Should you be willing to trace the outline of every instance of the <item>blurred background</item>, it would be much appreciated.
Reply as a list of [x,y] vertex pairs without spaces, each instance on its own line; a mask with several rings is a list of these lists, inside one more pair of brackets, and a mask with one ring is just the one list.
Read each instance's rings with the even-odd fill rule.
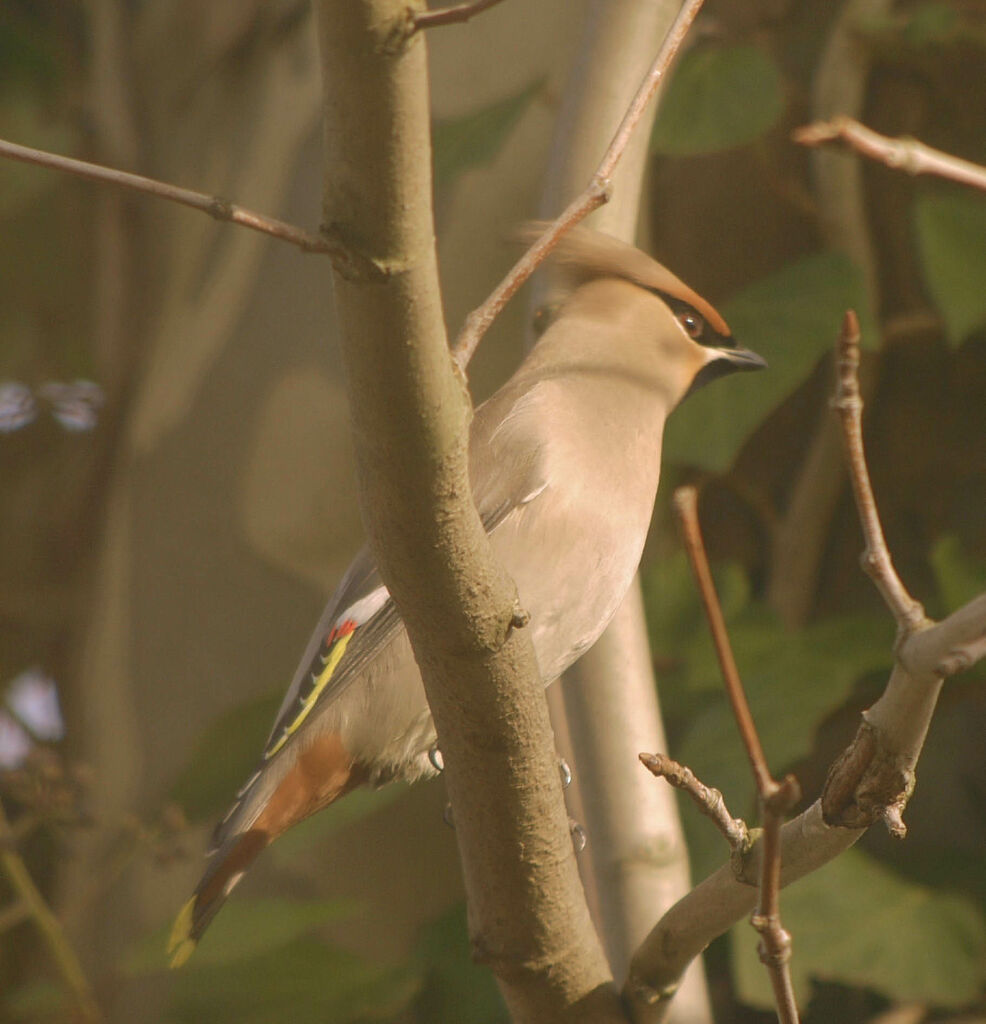
[[[322,604],[360,543],[344,394],[334,337],[328,262],[175,206],[3,161],[0,165],[0,788],[8,836],[58,914],[109,1020],[500,1022],[506,1019],[490,976],[470,965],[453,831],[444,826],[442,781],[355,795],[281,839],[256,865],[183,972],[167,973],[163,949],[170,921],[197,878],[209,829],[251,767]],[[722,309],[737,338],[769,358],[771,372],[695,395],[669,425],[661,495],[642,574],[672,754],[725,793],[734,814],[752,815],[754,793],[666,506],[674,484],[694,481],[741,669],[774,771],[795,770],[810,802],[889,671],[894,626],[857,566],[861,544],[830,408],[832,343],[847,305],[862,315],[869,461],[889,543],[906,585],[939,616],[986,587],[986,201],[968,191],[794,145],[790,130],[817,117],[846,112],[891,135],[910,135],[974,161],[986,162],[986,5],[980,0],[709,0],[657,117],[641,231],[641,244]],[[309,7],[294,0],[205,5],[185,0],[9,0],[0,7],[0,137],[152,175],[316,230],[320,203],[319,80]],[[782,914],[796,944],[793,968],[807,1021],[986,1020],[986,687],[979,671],[950,681],[921,763],[904,844],[871,829],[858,848],[785,894]],[[431,32],[438,239],[448,326],[452,334],[510,265],[509,229],[535,213],[555,117],[583,22],[583,0],[508,1],[469,23]],[[37,1022],[78,1018],[43,939],[0,877],[0,1021]],[[744,924],[711,947],[707,959],[717,1021],[773,1020],[753,932]],[[484,341],[470,374],[477,402],[509,374],[522,349],[528,310],[516,300]],[[697,878],[721,863],[726,851],[704,818],[682,807]]]

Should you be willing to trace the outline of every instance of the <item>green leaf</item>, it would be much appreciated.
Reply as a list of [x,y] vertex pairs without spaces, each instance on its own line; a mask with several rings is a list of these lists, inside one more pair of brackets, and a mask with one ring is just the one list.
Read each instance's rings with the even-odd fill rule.
[[904,38],[910,45],[921,46],[942,42],[954,37],[961,26],[958,12],[944,3],[931,2],[918,5],[910,13],[904,28]]
[[[857,680],[865,674],[891,665],[893,634],[882,617],[862,615],[823,621],[796,633],[787,631],[761,606],[750,609],[730,625],[731,640],[752,713],[772,772],[777,776],[810,752],[819,723],[847,700]],[[721,692],[715,702],[697,715],[673,756],[691,768],[705,784],[721,789],[733,814],[746,816],[754,809],[755,786],[730,706]],[[691,648],[685,685],[698,689],[721,688],[721,678],[711,641],[705,639],[700,646]],[[694,853],[695,874],[700,877],[722,862],[724,848],[715,835],[710,843],[700,839]],[[703,820],[699,825],[711,834],[711,827]]]
[[[359,909],[353,902],[341,900],[328,901],[273,899],[252,900],[240,898],[228,903],[209,928],[183,970],[198,970],[251,958],[288,944],[321,925],[354,916]],[[170,923],[145,937],[124,961],[124,969],[131,974],[144,974],[168,968],[166,949],[171,927]]]
[[375,963],[315,941],[301,938],[264,956],[211,966],[207,969],[176,972],[173,976],[172,999],[167,1019],[178,1024],[226,1024],[268,1024],[272,1021],[289,1021],[293,1024],[361,1024],[368,1020],[388,1020],[407,1006],[419,987],[419,977],[409,968]]
[[217,719],[203,732],[192,756],[170,791],[169,798],[181,806],[192,822],[212,821],[228,807],[237,791],[255,767],[276,716],[282,697],[274,694],[248,700]]
[[846,310],[853,307],[860,315],[863,343],[872,344],[875,336],[860,276],[847,258],[837,253],[818,253],[796,261],[739,293],[722,308],[737,341],[763,355],[770,366],[763,372],[736,375],[713,383],[690,397],[671,415],[665,437],[665,458],[720,472],[729,467],[742,445],[764,418],[807,378],[822,355],[833,347]]
[[422,990],[415,1003],[415,1018],[429,1024],[508,1024],[509,1017],[491,971],[476,965],[472,960],[466,922],[465,904],[460,904],[421,930],[415,958],[421,966],[425,978]]
[[[687,641],[697,638],[703,641],[708,635],[707,624],[688,559],[684,551],[679,550],[669,557],[651,562],[642,567],[641,576],[651,644],[655,654],[661,657],[673,658],[689,648]],[[730,621],[747,607],[750,601],[750,587],[744,570],[734,563],[713,566],[714,583],[726,622]]]
[[986,325],[986,259],[983,248],[983,240],[986,235],[986,201],[976,196],[955,194],[929,195],[918,198],[915,208],[915,217],[919,247],[926,280],[935,302],[945,322],[948,339],[956,347],[974,330]]
[[[929,1003],[944,1007],[958,1007],[978,997],[986,980],[986,925],[980,912],[966,899],[908,882],[860,851],[850,849],[831,863],[784,890],[781,899],[781,920],[794,941],[790,969],[800,1005],[804,1007],[810,994],[810,979],[814,978],[873,989],[893,1001]],[[734,976],[740,1000],[760,1006],[773,1005],[770,983],[756,953],[757,937],[749,925],[737,925],[732,932]]]
[[437,188],[446,188],[462,173],[469,168],[491,162],[497,155],[531,101],[543,87],[543,79],[539,79],[517,93],[480,110],[457,118],[436,121],[433,126],[433,143],[435,176]]
[[931,551],[930,558],[943,604],[942,614],[946,615],[958,609],[980,594],[986,592],[986,566],[976,561],[963,550],[957,538],[950,536],[938,540]]
[[68,1020],[73,1018],[73,999],[66,987],[50,981],[34,978],[4,993],[1,1004],[5,1013],[4,1019],[38,1022],[46,1018],[54,1018],[60,1020]]
[[780,72],[771,57],[756,45],[715,45],[696,47],[683,56],[661,102],[651,138],[652,149],[663,154],[681,156],[711,153],[752,141],[772,127],[784,109],[783,83]]

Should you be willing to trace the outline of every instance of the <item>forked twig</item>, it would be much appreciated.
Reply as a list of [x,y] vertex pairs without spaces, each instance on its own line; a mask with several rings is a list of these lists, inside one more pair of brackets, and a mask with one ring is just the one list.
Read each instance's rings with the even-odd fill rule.
[[840,142],[865,156],[912,175],[933,175],[986,191],[986,168],[933,148],[912,138],[892,138],[876,132],[850,117],[840,117],[827,121],[814,122],[793,132],[794,141],[807,146],[816,146],[832,142]]
[[34,882],[21,855],[15,848],[13,830],[0,803],[0,866],[18,900],[17,904],[8,912],[12,915],[19,913],[33,920],[44,939],[62,978],[74,997],[82,1018],[90,1024],[98,1024],[103,1019],[89,982],[59,922]]
[[854,311],[848,310],[845,315],[839,336],[836,361],[837,387],[833,405],[840,415],[850,476],[865,542],[861,563],[865,572],[870,576],[896,620],[901,635],[909,634],[928,623],[922,605],[911,597],[895,571],[883,534],[866,463],[862,437],[862,403],[858,378],[860,333],[858,319]]
[[791,937],[782,926],[779,911],[779,896],[781,885],[780,829],[786,814],[800,798],[800,786],[791,774],[778,783],[770,773],[736,664],[706,555],[697,512],[697,493],[694,487],[683,487],[674,492],[674,506],[681,525],[685,546],[696,580],[709,624],[729,699],[756,780],[764,830],[758,905],[751,918],[751,923],[762,938],[757,951],[768,971],[781,1024],[797,1024],[799,1018],[789,968]]
[[689,768],[665,755],[641,753],[638,758],[651,773],[666,780],[670,785],[687,793],[701,812],[714,822],[733,852],[744,853],[749,849],[750,839],[748,827],[742,819],[733,818],[720,791],[701,782]]
[[625,150],[646,108],[679,50],[684,39],[704,0],[685,0],[660,49],[631,102],[594,175],[584,190],[544,231],[483,303],[469,314],[453,348],[457,364],[464,370],[470,361],[482,337],[507,303],[555,247],[563,234],[608,200],[611,192],[611,177]]
[[474,16],[502,2],[502,0],[473,0],[473,2],[462,3],[443,8],[417,12],[412,15],[412,24],[414,31],[455,23],[465,22]]
[[24,146],[0,139],[0,157],[66,172],[88,180],[119,186],[172,201],[206,213],[218,220],[227,221],[267,234],[297,246],[306,252],[324,253],[341,258],[346,258],[339,246],[324,238],[291,224],[254,212],[222,198],[173,185],[140,175]]

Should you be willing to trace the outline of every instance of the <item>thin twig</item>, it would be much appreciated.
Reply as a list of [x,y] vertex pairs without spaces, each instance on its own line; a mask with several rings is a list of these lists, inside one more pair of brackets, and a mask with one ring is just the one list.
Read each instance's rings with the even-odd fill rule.
[[911,597],[895,571],[883,534],[866,463],[862,435],[862,407],[858,376],[859,360],[859,324],[855,311],[849,310],[845,315],[838,340],[836,365],[837,385],[833,406],[840,414],[850,476],[865,542],[861,564],[876,586],[893,615],[902,634],[910,634],[927,623],[922,605]]
[[169,184],[139,175],[35,149],[0,139],[0,157],[66,172],[89,180],[116,185],[169,200],[206,213],[218,220],[227,221],[267,234],[297,246],[304,251],[328,254],[334,257],[345,259],[345,254],[339,246],[320,236],[288,223],[256,213],[224,199]]
[[702,783],[689,768],[665,755],[641,753],[638,758],[651,773],[666,780],[671,786],[681,789],[690,796],[700,811],[714,822],[732,850],[742,854],[748,851],[751,839],[745,821],[731,816],[722,794],[719,790]]
[[807,146],[816,146],[831,142],[841,142],[860,154],[912,175],[934,175],[986,191],[986,168],[940,151],[909,137],[893,138],[878,133],[849,117],[840,117],[827,121],[815,122],[796,130],[793,134],[794,141]]
[[454,346],[454,355],[459,366],[464,370],[470,361],[483,335],[507,303],[545,259],[565,233],[610,198],[612,174],[620,160],[647,105],[661,83],[704,0],[685,0],[659,51],[630,104],[594,175],[584,190],[541,235],[515,265],[482,305],[469,314]]
[[13,845],[12,831],[0,802],[0,865],[11,887],[43,936],[66,986],[72,991],[84,1020],[97,1024],[103,1019],[92,990],[75,953],[70,945],[60,924],[31,877],[22,857]]
[[474,0],[474,2],[462,3],[448,7],[418,12],[412,16],[412,25],[414,31],[455,23],[465,22],[474,16],[502,2],[502,0]]
[[759,791],[763,791],[772,781],[736,665],[720,605],[717,598],[702,539],[697,512],[697,493],[694,487],[681,487],[674,493],[674,504],[682,530],[685,547],[694,573],[724,679],[727,693]]
[[793,775],[788,775],[779,783],[771,776],[737,668],[707,558],[697,513],[697,493],[694,487],[683,487],[675,491],[674,504],[682,529],[686,549],[697,583],[710,627],[729,698],[756,781],[764,831],[758,904],[750,922],[762,938],[757,951],[768,972],[774,992],[779,1021],[783,1024],[797,1024],[799,1017],[789,969],[791,938],[781,924],[779,908],[781,881],[780,831],[786,814],[800,798],[800,788]]
[[768,971],[781,1024],[797,1024],[799,1017],[789,966],[791,951],[791,937],[781,924],[779,903],[781,884],[781,829],[785,815],[800,798],[800,788],[794,776],[789,774],[778,784],[772,778],[767,790],[760,790],[763,831],[763,853],[761,861],[758,906],[751,918],[751,924],[761,937],[757,953]]

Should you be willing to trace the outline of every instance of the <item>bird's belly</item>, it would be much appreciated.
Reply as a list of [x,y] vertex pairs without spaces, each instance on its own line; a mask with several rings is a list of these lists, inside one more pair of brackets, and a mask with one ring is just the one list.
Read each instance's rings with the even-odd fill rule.
[[[639,563],[647,525],[624,521],[616,530],[608,523],[582,519],[577,531],[565,528],[568,524],[548,518],[534,529],[535,543],[529,549],[535,555],[521,563],[505,555],[503,564],[516,583],[521,604],[531,616],[530,628],[540,670],[545,684],[557,678],[586,650],[596,641],[613,617],[628,588]],[[510,548],[495,535],[494,547]],[[558,537],[569,537],[570,541],[559,548]]]

